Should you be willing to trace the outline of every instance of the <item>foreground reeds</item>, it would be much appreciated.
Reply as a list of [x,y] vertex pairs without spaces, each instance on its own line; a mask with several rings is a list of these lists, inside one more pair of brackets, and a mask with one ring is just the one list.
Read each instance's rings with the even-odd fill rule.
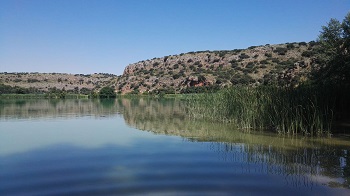
[[340,90],[332,88],[310,86],[306,86],[295,88],[290,88],[268,87],[267,86],[254,88],[250,87],[234,87],[222,90],[216,93],[207,93],[194,96],[188,100],[188,111],[191,118],[199,118],[214,121],[230,122],[237,126],[237,128],[246,130],[253,129],[258,129],[271,130],[280,133],[314,135],[327,134],[331,133],[332,122],[335,116],[335,112],[341,113],[343,104],[348,104],[347,99],[349,96],[344,89]]

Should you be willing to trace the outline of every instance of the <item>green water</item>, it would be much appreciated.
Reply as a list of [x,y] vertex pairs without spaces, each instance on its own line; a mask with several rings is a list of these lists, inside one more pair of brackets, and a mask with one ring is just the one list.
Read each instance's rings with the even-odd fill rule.
[[182,101],[173,99],[160,100],[143,98],[137,99],[93,100],[50,100],[46,99],[28,100],[0,100],[0,193],[7,195],[138,195],[142,194],[177,195],[328,195],[350,195],[350,170],[349,161],[350,139],[345,137],[323,138],[309,138],[291,137],[254,131],[246,132],[235,130],[233,125],[190,120],[186,112],[186,106]]

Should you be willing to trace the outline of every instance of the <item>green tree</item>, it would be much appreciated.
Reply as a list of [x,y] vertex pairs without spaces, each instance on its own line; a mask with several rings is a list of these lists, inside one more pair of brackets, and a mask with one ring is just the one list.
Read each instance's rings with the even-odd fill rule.
[[314,73],[314,79],[319,83],[325,83],[329,84],[346,86],[350,85],[350,11],[346,16],[342,23],[335,19],[331,19],[327,26],[323,26],[320,34],[318,39],[319,43],[318,52],[318,62],[321,66]]
[[115,98],[116,96],[116,92],[115,94],[114,88],[113,88],[109,86],[105,87],[104,87],[100,90],[99,95],[100,98]]

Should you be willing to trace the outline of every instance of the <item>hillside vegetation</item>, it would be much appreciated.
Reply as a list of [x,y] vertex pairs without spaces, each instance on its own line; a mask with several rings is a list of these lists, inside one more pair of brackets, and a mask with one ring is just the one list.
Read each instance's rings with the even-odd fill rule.
[[88,95],[98,91],[105,86],[113,86],[118,78],[116,75],[103,73],[97,74],[90,74],[86,75],[82,74],[51,73],[50,73],[0,73],[0,94],[10,93],[21,94],[35,93],[60,92],[64,92],[80,94],[84,94]]
[[206,90],[215,90],[226,86],[239,85],[245,85],[254,86],[270,84],[275,84],[281,86],[295,86],[308,80],[311,70],[317,66],[316,56],[318,42],[311,42],[290,43],[275,45],[253,46],[246,49],[241,49],[217,51],[200,51],[168,56],[141,61],[130,65],[126,67],[123,74],[118,81],[116,85],[117,91],[124,94],[129,93],[139,94],[142,93],[191,93]]

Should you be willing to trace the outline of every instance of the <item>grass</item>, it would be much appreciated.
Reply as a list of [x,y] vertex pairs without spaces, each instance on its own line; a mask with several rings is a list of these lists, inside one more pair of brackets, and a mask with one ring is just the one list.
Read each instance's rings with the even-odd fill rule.
[[344,105],[349,109],[349,101],[342,102],[345,100],[350,100],[346,90],[340,89],[311,86],[304,86],[296,88],[260,87],[255,88],[247,87],[234,87],[229,89],[225,89],[217,93],[210,93],[198,95],[188,99],[188,111],[191,118],[227,122],[234,124],[237,128],[247,130],[253,129],[268,130],[274,131],[279,133],[290,134],[318,135],[331,133],[332,122],[336,114],[340,114]]

